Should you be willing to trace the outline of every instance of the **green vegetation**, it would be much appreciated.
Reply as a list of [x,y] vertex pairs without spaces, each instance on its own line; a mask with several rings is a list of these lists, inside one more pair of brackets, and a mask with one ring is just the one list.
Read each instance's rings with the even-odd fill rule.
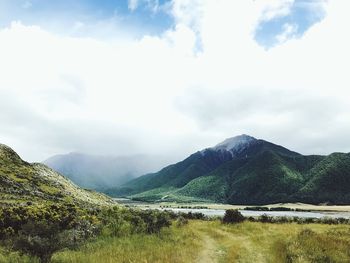
[[224,197],[227,190],[227,185],[222,177],[214,176],[204,176],[195,179],[191,181],[186,185],[177,191],[176,192],[177,195],[188,196],[201,197],[207,200],[214,200],[217,202],[221,201],[225,201]]
[[171,165],[166,167],[157,173],[148,174],[135,179],[125,184],[121,188],[109,189],[106,193],[113,195],[126,195],[135,194],[158,188],[163,188],[167,189],[171,187],[178,189],[184,186],[194,179],[207,174],[225,162],[231,160],[231,154],[225,153],[218,155],[215,151],[207,149],[205,156],[200,152],[198,152],[193,154],[184,160],[174,165]]
[[[0,144],[0,262],[165,262],[350,262],[350,233],[349,220],[325,218],[320,219],[306,218],[269,217],[265,215],[255,218],[245,218],[236,210],[227,210],[222,220],[207,219],[202,213],[175,213],[167,211],[133,209],[115,206],[109,198],[91,191],[81,189],[62,176],[43,165],[26,163],[10,148]],[[242,193],[242,198],[247,198],[243,193],[252,193],[253,200],[269,200],[278,197],[282,199],[280,191],[294,195],[297,188],[300,195],[314,191],[330,200],[341,202],[341,197],[330,191],[326,192],[326,186],[331,180],[329,189],[336,190],[336,184],[344,184],[339,190],[340,194],[346,192],[349,155],[335,154],[325,158],[300,156],[276,146],[276,151],[261,151],[257,154],[241,159],[226,161],[218,168],[219,159],[210,154],[212,168],[199,169],[205,160],[193,158],[196,164],[190,168],[185,165],[181,168],[172,167],[165,173],[174,175],[177,169],[182,169],[182,178],[173,178],[174,185],[168,185],[147,191],[158,198],[164,190],[171,199],[186,192],[199,195],[203,198],[220,198],[228,200],[238,193]],[[260,210],[289,210],[283,207],[254,207]],[[196,176],[205,171],[213,170],[206,176]],[[258,175],[258,168],[264,169]],[[185,182],[188,175],[191,181]],[[228,186],[222,187],[224,181]]]
[[177,202],[189,202],[193,201],[226,203],[231,204],[254,204],[259,205],[275,203],[302,202],[316,204],[324,203],[331,204],[350,204],[350,154],[336,153],[326,156],[304,156],[274,144],[261,140],[256,140],[241,151],[233,156],[230,152],[222,150],[218,151],[211,149],[195,153],[179,163],[167,167],[156,173],[146,175],[129,182],[119,189],[109,189],[106,193],[116,196],[127,196],[137,200],[156,202],[162,201]]
[[258,206],[248,206],[250,207],[245,207],[244,210],[257,211],[294,211],[305,212],[309,212],[313,210],[308,209],[293,208],[285,207],[276,207]]
[[58,203],[72,202],[87,206],[93,206],[100,205],[107,206],[113,204],[112,200],[106,196],[93,191],[88,191],[80,188],[63,176],[57,173],[44,165],[36,163],[31,164],[24,161],[10,148],[4,145],[0,144],[0,205],[27,204],[27,202],[40,204],[45,203],[53,204]]
[[222,222],[217,220],[209,220],[200,213],[177,214],[152,210],[136,210],[114,206],[107,208],[88,209],[69,204],[59,204],[57,205],[37,205],[4,207],[0,209],[0,262],[148,262],[335,262],[348,262],[350,258],[349,248],[350,244],[349,220],[341,219],[330,219],[274,218],[264,215],[257,218],[245,218],[236,210],[227,210]]
[[164,229],[158,234],[147,235],[141,234],[118,238],[108,237],[102,237],[97,240],[82,247],[78,250],[71,250],[58,253],[53,256],[53,262],[80,262],[82,263],[89,262],[93,263],[98,262],[142,262],[180,262],[194,262],[200,249],[200,241],[194,232],[188,225],[179,227],[175,225],[169,229]]
[[333,204],[350,204],[350,154],[335,153],[328,156],[318,163],[309,171],[308,176],[310,179],[299,191],[295,196],[301,196],[305,202],[313,203],[313,201],[316,197],[322,202],[327,202]]
[[45,166],[40,164],[31,164],[24,161],[10,148],[4,145],[0,145],[0,258],[1,262],[49,262],[55,252],[64,249],[76,249],[83,244],[98,237],[109,238],[118,238],[136,235],[146,235],[159,234],[163,227],[170,227],[171,219],[175,220],[174,213],[146,210],[134,210],[117,207],[113,201],[108,197],[90,190],[83,190],[64,177]]
[[19,206],[5,207],[0,209],[0,239],[4,246],[26,253],[38,258],[43,262],[48,262],[54,252],[67,247],[72,248],[77,246],[83,241],[94,235],[97,230],[97,224],[96,211],[89,211],[83,210],[72,204],[53,205],[43,205]]
[[245,219],[243,215],[237,210],[229,209],[230,210],[226,210],[225,214],[222,220],[222,222],[227,224],[232,223],[239,223],[244,221]]
[[[58,205],[39,205],[6,207],[0,208],[0,244],[9,251],[9,257],[18,256],[11,251],[17,251],[38,259],[42,262],[49,262],[53,253],[60,250],[69,248],[76,249],[88,240],[93,240],[99,237],[103,239],[109,240],[113,238],[124,238],[136,235],[146,235],[159,234],[163,227],[169,227],[171,224],[171,220],[176,218],[176,214],[151,210],[134,210],[118,207],[114,207],[99,209],[87,209],[78,207],[72,204],[60,204]],[[182,217],[180,225],[184,225],[186,218]]]

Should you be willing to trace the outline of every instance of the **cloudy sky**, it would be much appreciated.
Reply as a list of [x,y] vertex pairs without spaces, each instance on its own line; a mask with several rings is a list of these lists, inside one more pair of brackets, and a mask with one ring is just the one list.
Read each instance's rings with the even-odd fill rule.
[[217,143],[228,137],[244,133],[280,144],[305,154],[325,154],[335,151],[350,152],[350,50],[349,15],[350,1],[342,0],[207,0],[54,0],[0,0],[0,141],[12,147],[29,161],[40,161],[54,154],[76,151],[97,154],[129,155],[142,153],[171,155],[175,159]]

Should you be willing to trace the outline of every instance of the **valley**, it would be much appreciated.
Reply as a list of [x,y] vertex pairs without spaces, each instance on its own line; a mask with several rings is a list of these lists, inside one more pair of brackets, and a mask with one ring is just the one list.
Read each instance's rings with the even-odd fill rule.
[[[283,262],[346,262],[350,260],[348,249],[350,242],[349,228],[350,222],[350,205],[332,205],[330,201],[322,204],[291,203],[233,204],[227,204],[223,198],[214,203],[212,198],[202,198],[197,195],[180,195],[172,200],[170,191],[179,193],[193,184],[193,180],[202,180],[202,175],[186,183],[187,178],[194,178],[187,165],[180,164],[186,171],[180,174],[179,179],[174,171],[179,171],[179,164],[164,168],[166,172],[159,178],[158,174],[145,177],[155,179],[147,183],[157,184],[169,181],[178,184],[177,188],[166,183],[168,191],[166,196],[161,195],[165,193],[156,189],[133,194],[128,198],[112,198],[104,194],[81,188],[62,175],[42,164],[29,163],[21,159],[17,153],[8,146],[0,144],[0,262],[8,263],[17,262],[40,263],[55,262],[160,262],[200,262]],[[229,155],[220,148],[220,155],[202,154],[190,157],[190,170],[196,174],[211,173],[217,170],[229,171],[249,162],[247,155],[242,159],[232,159],[234,154]],[[204,180],[205,184],[199,184],[197,193],[211,188],[216,189],[223,187],[214,180]],[[262,143],[266,147],[273,147],[279,154],[288,153],[296,158],[303,158],[297,154],[273,145]],[[338,166],[330,165],[332,169],[321,170],[325,173],[346,167],[346,157]],[[142,196],[149,197],[148,193],[157,194],[158,198],[139,198]],[[144,177],[139,177],[142,187],[150,187],[144,184]],[[193,162],[199,164],[200,170],[194,169]],[[278,175],[284,177],[283,170],[278,170]],[[346,179],[348,174],[346,169],[342,176]],[[332,193],[332,187],[328,187],[328,193]],[[264,155],[265,149],[256,156]],[[264,177],[266,173],[258,174]],[[316,180],[313,176],[310,180]]]
[[350,1],[339,0],[57,0],[0,0],[0,263],[350,263],[350,34]]

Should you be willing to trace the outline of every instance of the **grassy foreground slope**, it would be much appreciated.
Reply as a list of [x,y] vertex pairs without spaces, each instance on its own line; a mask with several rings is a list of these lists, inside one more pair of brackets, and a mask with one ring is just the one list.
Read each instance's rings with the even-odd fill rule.
[[34,203],[50,202],[54,203],[73,202],[77,204],[100,205],[108,205],[112,203],[112,200],[106,196],[92,191],[85,190],[77,186],[68,179],[42,164],[35,163],[31,164],[24,161],[18,156],[16,152],[6,145],[0,144],[0,203],[3,205]]
[[310,224],[306,225],[298,224],[277,224],[250,222],[246,222],[233,225],[224,225],[217,221],[208,222],[202,221],[190,221],[189,225],[179,228],[174,226],[163,231],[158,235],[147,236],[141,235],[116,239],[102,239],[86,245],[75,251],[64,251],[53,255],[53,262],[178,262],[257,262],[261,263],[268,262],[282,263],[287,262],[350,262],[350,234],[348,225],[330,225]]

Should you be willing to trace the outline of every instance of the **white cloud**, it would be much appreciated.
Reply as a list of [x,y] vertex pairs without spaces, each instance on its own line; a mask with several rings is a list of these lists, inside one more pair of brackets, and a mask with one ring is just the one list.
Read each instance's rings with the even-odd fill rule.
[[128,6],[129,10],[133,11],[138,8],[141,4],[145,4],[147,8],[153,12],[154,13],[156,13],[161,10],[166,9],[168,5],[167,3],[161,4],[160,5],[159,0],[128,0]]
[[294,4],[295,0],[260,0],[256,1],[259,2],[262,6],[262,10],[260,19],[264,21],[267,21],[277,17],[284,16],[288,15],[291,11],[292,5]]
[[128,8],[132,11],[133,11],[138,7],[139,1],[137,0],[128,0]]
[[296,34],[298,30],[298,26],[295,24],[294,24],[287,23],[282,26],[283,32],[276,36],[276,38],[279,44],[283,43],[292,38],[295,37]]
[[[288,9],[288,0],[278,7],[271,5],[271,1],[197,1],[173,0],[173,10],[177,25],[160,36],[145,36],[138,40],[127,40],[119,42],[87,38],[64,37],[53,34],[35,26],[28,26],[18,22],[0,31],[0,137],[7,143],[18,149],[26,158],[40,160],[58,152],[77,150],[86,152],[124,154],[144,152],[156,153],[169,152],[180,153],[184,155],[216,143],[223,138],[244,132],[276,142],[302,152],[326,153],[332,151],[350,151],[347,137],[350,130],[349,81],[348,72],[350,58],[348,49],[350,45],[347,33],[349,3],[344,1],[330,1],[326,7],[327,15],[323,21],[314,25],[301,39],[293,39],[267,51],[258,45],[253,39],[252,32],[263,16],[268,17],[280,15]],[[198,39],[202,48],[196,51]],[[267,15],[264,10],[275,10]]]

